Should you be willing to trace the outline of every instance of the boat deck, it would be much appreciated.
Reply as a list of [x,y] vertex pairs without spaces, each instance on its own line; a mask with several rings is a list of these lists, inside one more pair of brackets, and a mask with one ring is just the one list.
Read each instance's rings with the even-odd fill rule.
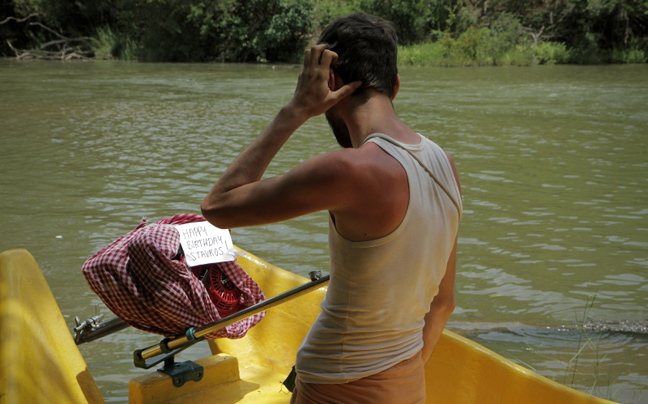
[[208,358],[201,359],[195,362],[204,367],[204,378],[198,382],[188,381],[182,387],[175,387],[170,377],[160,372],[156,372],[133,379],[129,385],[129,403],[134,404],[152,403],[165,404],[176,404],[188,402],[199,404],[204,403],[210,403],[214,404],[227,403],[288,404],[291,396],[282,383],[287,376],[262,367],[252,366],[239,366],[237,358],[224,354],[218,354]]

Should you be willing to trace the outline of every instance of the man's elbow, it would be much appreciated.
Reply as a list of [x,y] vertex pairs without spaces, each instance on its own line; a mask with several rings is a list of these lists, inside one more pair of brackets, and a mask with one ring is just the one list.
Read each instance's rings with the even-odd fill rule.
[[438,314],[448,319],[454,311],[456,307],[455,305],[455,301],[454,297],[445,297],[443,298],[439,298],[434,300],[432,306],[433,310]]
[[209,199],[205,198],[201,205],[201,211],[202,215],[208,222],[217,227],[222,229],[226,229],[230,228],[230,226],[226,219],[227,216],[223,214],[219,211],[218,207],[211,203]]
[[448,302],[445,306],[445,311],[448,317],[453,313],[456,307],[454,298],[450,300],[452,301],[450,302]]

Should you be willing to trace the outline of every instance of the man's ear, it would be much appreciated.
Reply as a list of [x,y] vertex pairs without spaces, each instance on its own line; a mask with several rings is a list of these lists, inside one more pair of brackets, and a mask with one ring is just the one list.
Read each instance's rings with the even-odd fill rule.
[[343,80],[338,76],[336,76],[332,68],[329,73],[328,86],[331,91],[336,91],[340,89],[345,86],[345,84]]
[[336,85],[336,78],[333,69],[329,69],[329,75],[328,82],[328,86],[331,91],[335,91],[337,90]]
[[400,76],[401,75],[397,74],[397,78],[396,83],[394,88],[394,92],[392,98],[393,101],[396,97],[399,91],[400,87]]

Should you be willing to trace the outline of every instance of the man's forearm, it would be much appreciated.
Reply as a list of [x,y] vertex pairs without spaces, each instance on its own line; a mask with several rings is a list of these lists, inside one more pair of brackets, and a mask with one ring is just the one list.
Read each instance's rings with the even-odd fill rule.
[[203,203],[203,208],[207,208],[222,194],[246,184],[259,181],[274,157],[290,137],[305,121],[294,110],[291,106],[287,105],[283,107],[271,123],[234,161],[212,188]]
[[422,351],[422,355],[424,363],[428,361],[432,355],[441,337],[443,331],[451,314],[454,309],[454,304],[449,302],[447,304],[439,302],[436,308],[433,303],[430,311],[425,318],[425,325],[423,331],[423,337],[424,345]]
[[[326,45],[317,45],[305,51],[303,70],[299,76],[296,90],[290,102],[280,110],[278,114],[258,138],[239,155],[212,188],[203,201],[201,208],[206,219],[214,224],[217,220],[221,223],[253,223],[249,220],[236,222],[222,221],[224,215],[231,215],[234,209],[242,217],[249,217],[259,210],[253,201],[259,197],[257,185],[262,184],[261,179],[268,166],[277,153],[294,132],[310,118],[321,114],[355,91],[362,84],[358,82],[343,85],[332,92],[330,85],[334,80],[331,65],[337,58],[337,54],[326,49]],[[265,187],[267,197],[268,186]]]

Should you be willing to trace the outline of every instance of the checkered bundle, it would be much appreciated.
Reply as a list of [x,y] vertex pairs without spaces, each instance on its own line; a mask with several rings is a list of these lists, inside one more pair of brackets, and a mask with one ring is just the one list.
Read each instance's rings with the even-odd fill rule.
[[[146,218],[132,231],[124,235],[101,250],[84,263],[82,271],[90,287],[114,314],[133,327],[146,331],[167,336],[183,335],[189,327],[202,327],[221,318],[204,285],[192,272],[182,258],[177,258],[180,242],[180,234],[173,225],[205,221],[201,215],[181,214],[160,220],[153,224],[147,223]],[[258,285],[235,261],[215,264],[242,292],[238,306],[241,310],[262,301],[266,298]],[[205,336],[209,339],[243,337],[249,328],[259,322],[265,313],[260,313]]]

